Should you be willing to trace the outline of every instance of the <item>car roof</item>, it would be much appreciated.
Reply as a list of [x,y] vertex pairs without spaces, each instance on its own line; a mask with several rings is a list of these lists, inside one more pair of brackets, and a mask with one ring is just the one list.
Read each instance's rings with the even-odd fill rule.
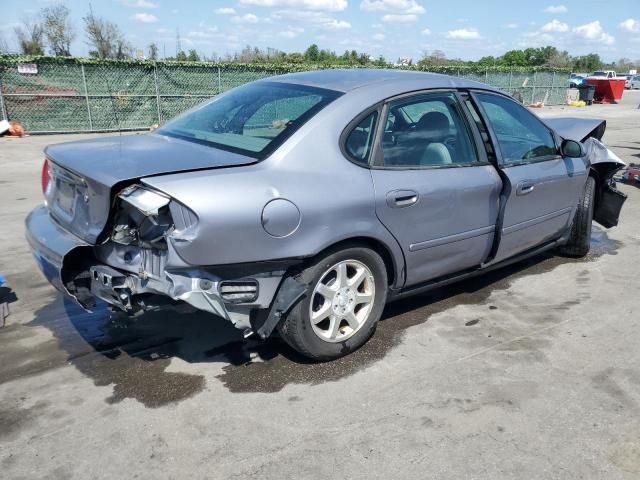
[[263,81],[274,81],[323,88],[338,91],[345,93],[355,89],[364,88],[374,89],[384,84],[385,90],[389,90],[390,85],[396,85],[397,94],[414,89],[418,84],[420,88],[428,89],[435,88],[478,88],[497,91],[494,87],[471,80],[442,74],[396,69],[377,69],[353,68],[351,69],[336,69],[318,70],[287,74],[264,79]]

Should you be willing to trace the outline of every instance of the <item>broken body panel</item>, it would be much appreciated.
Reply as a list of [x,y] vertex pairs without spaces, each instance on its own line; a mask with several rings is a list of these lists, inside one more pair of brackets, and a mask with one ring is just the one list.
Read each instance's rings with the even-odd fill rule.
[[591,119],[558,117],[542,119],[563,138],[582,142],[584,150],[584,158],[586,165],[592,169],[597,185],[594,215],[594,220],[606,228],[610,228],[618,224],[619,215],[627,196],[616,189],[613,174],[627,164],[601,142],[603,136],[606,129],[606,121],[598,119]]

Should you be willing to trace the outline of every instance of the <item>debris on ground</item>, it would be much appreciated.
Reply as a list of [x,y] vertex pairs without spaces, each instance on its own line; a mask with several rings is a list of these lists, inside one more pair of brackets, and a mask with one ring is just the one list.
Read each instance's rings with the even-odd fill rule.
[[[5,319],[9,314],[9,304],[8,299],[4,299],[3,290],[5,289],[0,288],[0,328],[5,325]],[[0,287],[4,286],[5,281],[4,277],[0,273]]]
[[0,123],[0,136],[20,138],[25,136],[26,134],[24,127],[18,123],[19,122],[2,120]]

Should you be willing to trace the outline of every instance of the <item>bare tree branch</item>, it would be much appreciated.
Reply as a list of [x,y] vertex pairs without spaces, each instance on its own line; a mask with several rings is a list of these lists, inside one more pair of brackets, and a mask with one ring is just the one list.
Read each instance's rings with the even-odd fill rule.
[[46,36],[51,53],[57,56],[70,56],[70,45],[76,35],[73,26],[69,20],[70,10],[62,4],[52,6],[43,8],[41,11],[42,23],[44,31],[44,35]]

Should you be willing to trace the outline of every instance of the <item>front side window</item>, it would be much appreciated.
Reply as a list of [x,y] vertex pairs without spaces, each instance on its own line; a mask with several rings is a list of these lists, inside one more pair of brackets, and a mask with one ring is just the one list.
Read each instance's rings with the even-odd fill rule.
[[329,103],[342,94],[338,92],[312,87],[274,82],[260,82],[245,85],[237,88],[180,116],[159,129],[159,133],[210,145],[219,148],[233,151],[258,158],[262,158],[279,146],[289,136]]
[[482,106],[497,138],[502,157],[504,163],[519,163],[557,155],[557,150],[553,136],[549,129],[538,119],[524,107],[511,100],[495,95],[476,93],[476,97]]
[[377,112],[372,112],[358,123],[349,134],[345,142],[345,149],[349,157],[357,163],[365,165],[368,163],[368,159],[372,146],[375,131],[375,127],[377,116]]
[[382,141],[383,166],[392,167],[428,167],[470,164],[478,161],[477,153],[468,127],[461,113],[459,104],[455,95],[451,93],[436,93],[396,102],[390,105],[385,123],[385,130]]

